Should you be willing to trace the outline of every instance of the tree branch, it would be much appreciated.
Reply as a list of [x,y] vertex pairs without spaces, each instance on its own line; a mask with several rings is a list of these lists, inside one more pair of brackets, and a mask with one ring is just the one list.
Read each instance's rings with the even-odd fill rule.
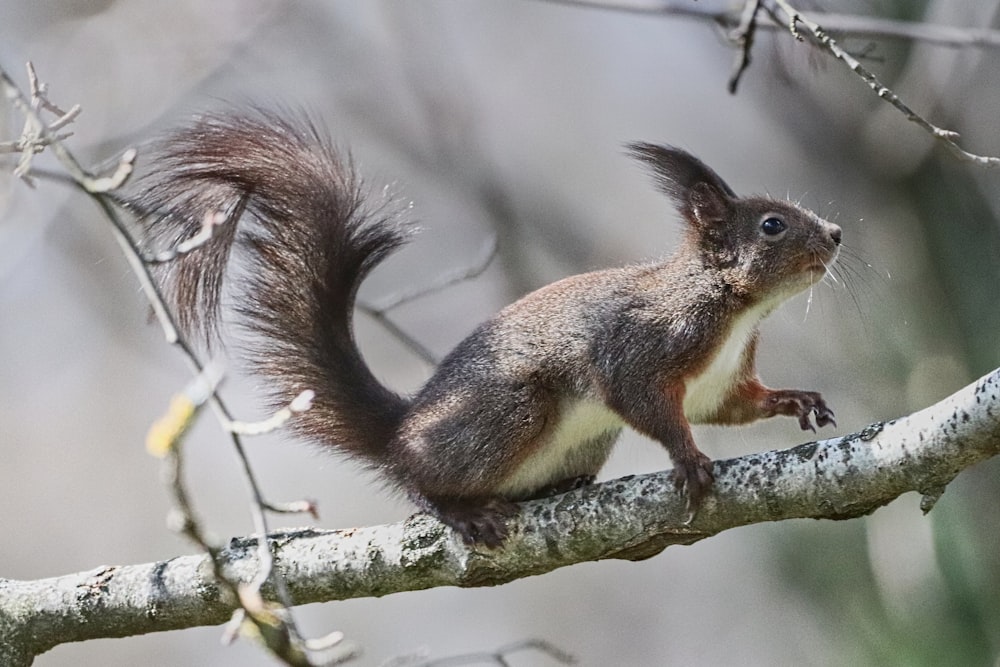
[[957,132],[945,129],[933,124],[912,109],[893,91],[881,81],[857,59],[840,46],[830,35],[829,31],[815,21],[805,16],[785,0],[774,0],[775,4],[788,18],[787,28],[800,42],[804,39],[798,29],[800,25],[804,27],[817,45],[842,63],[865,82],[878,97],[894,107],[908,120],[916,124],[951,150],[959,159],[988,168],[1000,167],[1000,157],[984,156],[967,151],[957,144],[957,139],[961,136]]
[[[875,16],[843,14],[814,11],[809,15],[829,30],[844,37],[863,38],[884,38],[917,41],[949,48],[1000,48],[1000,31],[988,28],[952,26],[892,19]],[[542,0],[549,3],[587,8],[617,11],[638,14],[668,16],[713,22],[727,30],[738,29],[743,17],[741,10],[721,9],[700,5],[690,0]],[[770,31],[785,30],[788,26],[776,21],[760,21],[756,28]]]
[[738,54],[736,58],[727,88],[731,95],[736,93],[740,79],[750,64],[753,45],[758,22],[757,18],[761,8],[761,0],[746,0],[741,16],[739,25],[730,35],[730,39],[738,49]]
[[[506,547],[496,551],[468,549],[449,529],[423,513],[396,524],[343,530],[296,529],[272,533],[269,538],[276,563],[296,604],[365,597],[444,586],[474,587],[496,585],[581,562],[612,558],[638,560],[653,556],[672,544],[690,544],[737,526],[796,518],[844,519],[863,516],[910,490],[925,495],[922,505],[927,512],[958,472],[1000,453],[1000,373],[1000,368],[933,406],[895,421],[874,424],[855,434],[715,463],[716,488],[692,523],[685,525],[685,499],[675,488],[671,471],[627,477],[523,505]],[[64,642],[149,633],[226,622],[235,604],[224,596],[205,554],[140,565],[103,567],[93,571],[34,581],[0,580],[0,664],[29,665],[32,657]],[[259,573],[257,538],[236,538],[217,555],[231,580],[252,581]],[[265,584],[263,595],[273,597],[274,591]]]
[[[947,147],[957,158],[987,168],[1000,167],[1000,157],[981,155],[963,149],[958,143],[959,133],[935,125],[915,111],[830,35],[835,32],[846,37],[888,37],[922,41],[948,47],[1000,47],[1000,32],[986,29],[950,27],[877,18],[811,12],[808,18],[786,0],[771,0],[767,4],[757,0],[745,0],[741,10],[719,10],[671,0],[544,0],[551,3],[645,14],[668,15],[713,22],[726,32],[726,36],[738,51],[736,62],[728,83],[729,92],[735,93],[740,78],[749,65],[754,35],[757,30],[782,28],[789,31],[798,41],[805,41],[799,27],[804,27],[814,45],[838,60],[865,82],[874,93]],[[761,14],[769,16],[770,22],[758,20]],[[779,13],[786,17],[785,21],[780,20]]]

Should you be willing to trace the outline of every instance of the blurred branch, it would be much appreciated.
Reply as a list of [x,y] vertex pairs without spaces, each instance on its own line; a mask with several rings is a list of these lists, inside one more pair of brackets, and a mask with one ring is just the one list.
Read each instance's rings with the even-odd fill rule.
[[[275,549],[275,563],[298,604],[372,596],[444,586],[474,587],[498,585],[577,563],[611,558],[637,560],[648,558],[675,544],[690,544],[743,525],[797,518],[847,519],[866,515],[910,490],[923,494],[922,508],[928,512],[958,471],[1000,454],[1000,368],[936,404],[904,418],[873,424],[859,433],[715,463],[716,488],[691,524],[686,524],[686,500],[676,489],[671,471],[621,478],[546,499],[524,503],[503,550],[470,549],[444,525],[421,513],[397,524],[335,531],[306,529],[277,532],[267,536]],[[148,633],[221,623],[231,614],[234,602],[222,595],[208,556],[199,555],[140,565],[104,567],[100,570],[35,581],[0,580],[0,663],[14,665],[30,664],[30,657],[65,642]],[[260,569],[257,537],[233,540],[217,554],[229,580],[252,581]],[[270,599],[275,591],[267,584],[260,591]]]
[[731,94],[736,94],[740,79],[750,64],[755,33],[758,25],[758,16],[760,12],[762,0],[746,0],[739,24],[730,35],[730,39],[738,49],[738,53],[728,85],[728,89]]
[[393,660],[381,667],[453,667],[490,664],[502,667],[511,667],[508,659],[512,654],[520,652],[534,652],[546,655],[554,661],[563,664],[577,664],[577,659],[551,643],[543,640],[535,639],[530,639],[506,645],[490,652],[479,652],[417,662],[404,659],[399,661]]
[[388,297],[378,304],[357,303],[356,307],[367,314],[429,365],[436,365],[440,360],[433,352],[389,318],[389,311],[398,307],[419,299],[442,291],[459,283],[479,277],[490,265],[496,257],[498,250],[497,238],[494,234],[488,241],[481,259],[469,266],[444,274],[431,284],[414,288]]
[[[891,19],[873,16],[865,16],[820,12],[810,12],[810,16],[828,30],[847,38],[885,38],[917,41],[952,48],[1000,48],[1000,32],[989,28],[949,26]],[[689,0],[542,0],[549,3],[650,15],[672,16],[712,22],[727,30],[734,30],[741,24],[742,8],[721,10],[703,6]],[[757,28],[769,31],[784,30],[788,27],[780,22],[770,20],[759,22]]]

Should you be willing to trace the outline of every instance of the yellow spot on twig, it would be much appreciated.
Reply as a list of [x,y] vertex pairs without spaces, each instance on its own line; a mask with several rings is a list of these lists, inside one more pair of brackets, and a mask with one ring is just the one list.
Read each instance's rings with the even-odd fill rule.
[[178,394],[172,397],[167,413],[151,426],[146,438],[146,448],[149,453],[158,458],[163,458],[170,452],[189,427],[195,414],[196,405],[187,394]]

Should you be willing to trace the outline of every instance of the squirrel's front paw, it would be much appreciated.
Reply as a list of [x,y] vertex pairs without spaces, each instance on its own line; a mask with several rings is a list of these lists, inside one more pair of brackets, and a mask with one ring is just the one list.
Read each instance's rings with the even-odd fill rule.
[[815,433],[816,429],[809,417],[814,414],[816,426],[822,427],[831,424],[836,428],[836,423],[833,412],[819,393],[799,390],[771,390],[763,401],[763,408],[767,416],[773,416],[778,414],[796,417],[802,430],[810,430]]

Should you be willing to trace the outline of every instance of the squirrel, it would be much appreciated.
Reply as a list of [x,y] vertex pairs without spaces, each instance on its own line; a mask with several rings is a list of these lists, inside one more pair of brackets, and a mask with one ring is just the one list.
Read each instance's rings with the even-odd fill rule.
[[842,229],[793,203],[760,196],[740,197],[705,163],[678,147],[631,143],[627,152],[650,168],[659,188],[672,201],[684,223],[683,240],[669,258],[571,276],[538,289],[499,311],[460,342],[415,395],[404,398],[378,381],[358,351],[351,324],[358,285],[372,269],[407,241],[412,229],[392,195],[368,192],[349,159],[336,150],[328,134],[305,115],[255,108],[208,113],[164,136],[154,150],[150,170],[125,197],[148,244],[176,245],[198,232],[207,216],[224,214],[227,220],[200,246],[161,266],[160,284],[184,331],[217,340],[221,288],[233,247],[240,246],[247,274],[234,293],[241,324],[251,332],[245,351],[251,367],[273,385],[273,404],[283,406],[305,389],[315,390],[313,405],[289,423],[297,435],[361,461],[472,545],[501,546],[518,501],[554,494],[593,482],[624,425],[660,442],[672,458],[676,483],[687,495],[690,518],[713,487],[713,463],[693,441],[690,423],[738,424],[778,415],[794,416],[804,430],[835,423],[834,414],[818,392],[764,387],[754,367],[759,323],[782,302],[820,281],[838,255]]

